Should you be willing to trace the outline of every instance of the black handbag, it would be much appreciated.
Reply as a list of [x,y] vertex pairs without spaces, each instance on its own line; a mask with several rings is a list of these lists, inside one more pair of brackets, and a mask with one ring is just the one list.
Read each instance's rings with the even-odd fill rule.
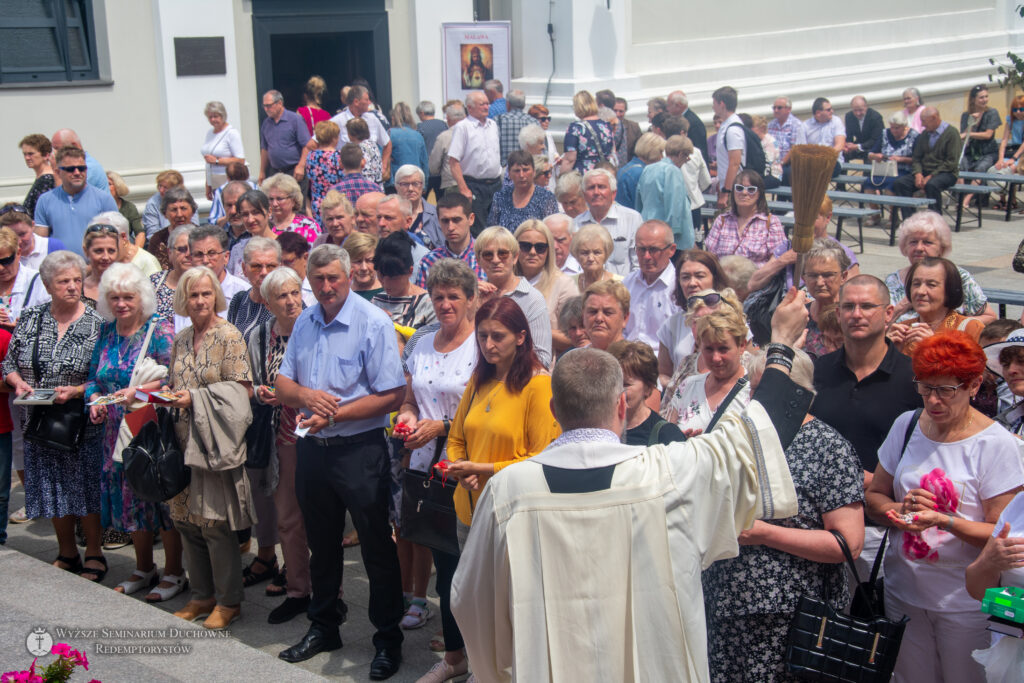
[[[801,596],[789,628],[785,656],[786,666],[789,673],[802,680],[857,683],[888,682],[891,677],[909,616],[897,622],[877,613],[865,618],[840,613],[828,604],[827,580],[823,580],[821,597],[806,595]],[[861,591],[860,582],[852,556],[842,534],[833,530],[836,539]],[[864,597],[865,604],[871,603]]]
[[408,468],[404,470],[402,483],[400,536],[404,539],[444,553],[458,556],[460,552],[456,528],[457,517],[455,512],[454,495],[457,485],[456,480],[435,476],[435,467],[444,449],[445,437],[438,437],[435,452],[427,472]]
[[[252,422],[246,430],[246,444],[247,452],[245,465],[250,468],[261,469],[268,466],[271,453],[275,445],[277,422],[275,418],[276,407],[260,403],[254,399],[249,399],[252,413]],[[262,378],[266,370],[266,324],[260,326],[259,333],[260,373]]]
[[190,484],[191,470],[184,462],[184,454],[177,441],[174,426],[174,418],[172,409],[156,408],[157,419],[144,424],[122,454],[125,479],[140,499],[150,502],[163,502],[175,496]]
[[758,345],[765,346],[771,341],[771,320],[775,310],[786,294],[786,272],[784,268],[760,289],[749,293],[743,303],[743,307],[753,339]]
[[[31,409],[23,434],[25,440],[37,445],[64,451],[73,451],[79,447],[88,423],[88,419],[84,397],[69,400],[62,404],[35,406]],[[32,361],[35,380],[37,384],[42,376],[38,354],[39,339],[41,335],[42,316],[39,315],[32,354]]]

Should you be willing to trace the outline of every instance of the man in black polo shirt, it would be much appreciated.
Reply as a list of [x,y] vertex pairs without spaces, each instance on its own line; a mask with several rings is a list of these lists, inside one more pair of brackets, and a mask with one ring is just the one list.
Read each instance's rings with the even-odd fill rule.
[[[812,410],[814,415],[836,429],[854,446],[864,470],[866,490],[878,463],[877,452],[897,417],[904,412],[921,407],[922,402],[912,383],[914,376],[910,359],[897,350],[885,337],[885,330],[895,311],[887,288],[883,281],[871,275],[857,275],[842,285],[839,298],[839,317],[844,339],[843,347],[815,360],[815,386],[817,393]],[[862,580],[866,580],[885,531],[866,518],[865,543],[857,563]]]

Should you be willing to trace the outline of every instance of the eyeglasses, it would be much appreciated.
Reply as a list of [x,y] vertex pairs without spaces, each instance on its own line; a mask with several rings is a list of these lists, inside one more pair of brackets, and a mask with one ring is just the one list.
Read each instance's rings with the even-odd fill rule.
[[26,209],[23,205],[12,203],[10,203],[0,208],[0,216],[4,215],[11,212],[28,213]]
[[13,252],[10,256],[0,258],[0,266],[5,266],[3,267],[10,266],[14,262],[18,255],[17,252]]
[[656,256],[669,249],[675,246],[673,243],[662,247],[644,246],[639,246],[635,247],[636,253],[641,256],[646,254],[652,256]]
[[190,250],[188,246],[181,246],[177,247],[174,247],[174,250],[178,253],[182,255],[188,255]]
[[119,235],[119,231],[114,226],[107,224],[95,224],[88,227],[85,232],[86,235],[98,232],[103,232],[112,234],[116,236]]
[[83,164],[81,165],[76,165],[60,166],[59,169],[64,172],[70,174],[76,172],[83,173],[87,173],[87,166]]
[[753,196],[759,193],[759,188],[755,186],[742,185],[738,183],[733,186],[733,190],[735,194],[745,194]]
[[535,173],[535,177],[551,176],[552,172],[552,171],[553,170],[549,169],[544,171],[539,171]]
[[482,260],[493,260],[496,258],[499,260],[506,260],[511,257],[512,252],[507,249],[500,249],[496,251],[482,251],[479,255]]
[[839,272],[834,271],[820,273],[818,272],[805,272],[803,275],[805,281],[815,280],[834,280],[839,276]]
[[284,197],[278,197],[268,196],[268,202],[271,204],[281,203],[283,202],[290,201],[291,197],[288,196]]
[[915,379],[913,382],[916,387],[917,393],[923,397],[928,397],[933,391],[940,399],[947,400],[952,399],[959,388],[963,387],[963,382],[956,385],[930,385]]
[[545,242],[538,242],[534,243],[525,241],[518,241],[520,252],[527,253],[534,250],[538,255],[544,255],[548,249],[548,244]]
[[419,181],[404,181],[397,183],[398,187],[407,189],[416,188],[421,188],[423,185],[423,183]]
[[697,303],[702,303],[706,306],[711,307],[718,305],[722,299],[721,293],[710,293],[705,295],[693,295],[687,298],[687,307],[693,309]]
[[540,116],[536,117],[539,122],[550,122],[551,120],[551,116]]
[[194,259],[198,259],[201,260],[208,257],[212,257],[220,255],[226,252],[222,251],[196,252],[192,252],[191,255]]
[[858,307],[866,314],[870,314],[883,306],[881,304],[852,302],[847,302],[839,304],[839,308],[842,312],[849,313],[854,312]]
[[772,109],[775,110],[779,110],[785,109],[789,108],[785,105],[773,105]]

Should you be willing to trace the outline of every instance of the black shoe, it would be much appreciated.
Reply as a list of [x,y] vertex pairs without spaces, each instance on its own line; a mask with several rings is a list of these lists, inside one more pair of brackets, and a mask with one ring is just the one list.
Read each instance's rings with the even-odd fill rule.
[[385,680],[397,673],[402,660],[400,648],[395,648],[390,651],[386,649],[378,649],[375,656],[371,662],[369,676],[371,680]]
[[310,597],[306,596],[298,598],[287,597],[281,604],[270,612],[268,616],[268,624],[279,624],[284,623],[301,614],[306,613],[310,603]]
[[329,635],[320,630],[317,626],[312,626],[299,643],[283,651],[278,655],[280,659],[292,663],[296,663],[308,660],[321,652],[337,650],[343,646],[340,636],[336,631]]
[[348,613],[348,609],[347,605],[340,597],[337,601],[336,606],[339,617],[339,625],[345,623],[347,620]]

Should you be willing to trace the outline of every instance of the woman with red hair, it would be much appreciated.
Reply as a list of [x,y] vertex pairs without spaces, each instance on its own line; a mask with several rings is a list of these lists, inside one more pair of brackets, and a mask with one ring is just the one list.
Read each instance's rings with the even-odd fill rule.
[[980,387],[987,357],[970,335],[954,330],[927,337],[917,344],[912,356],[916,387],[925,405],[916,426],[912,422],[915,412],[899,416],[878,453],[879,463],[866,493],[869,517],[890,528],[888,552],[885,557],[885,606],[887,615],[895,619],[910,616],[895,669],[895,681],[955,681],[984,680],[983,668],[971,656],[971,651],[988,647],[987,619],[965,589],[964,574],[987,541],[1002,510],[1024,484],[1024,469],[1015,438],[969,404]]

